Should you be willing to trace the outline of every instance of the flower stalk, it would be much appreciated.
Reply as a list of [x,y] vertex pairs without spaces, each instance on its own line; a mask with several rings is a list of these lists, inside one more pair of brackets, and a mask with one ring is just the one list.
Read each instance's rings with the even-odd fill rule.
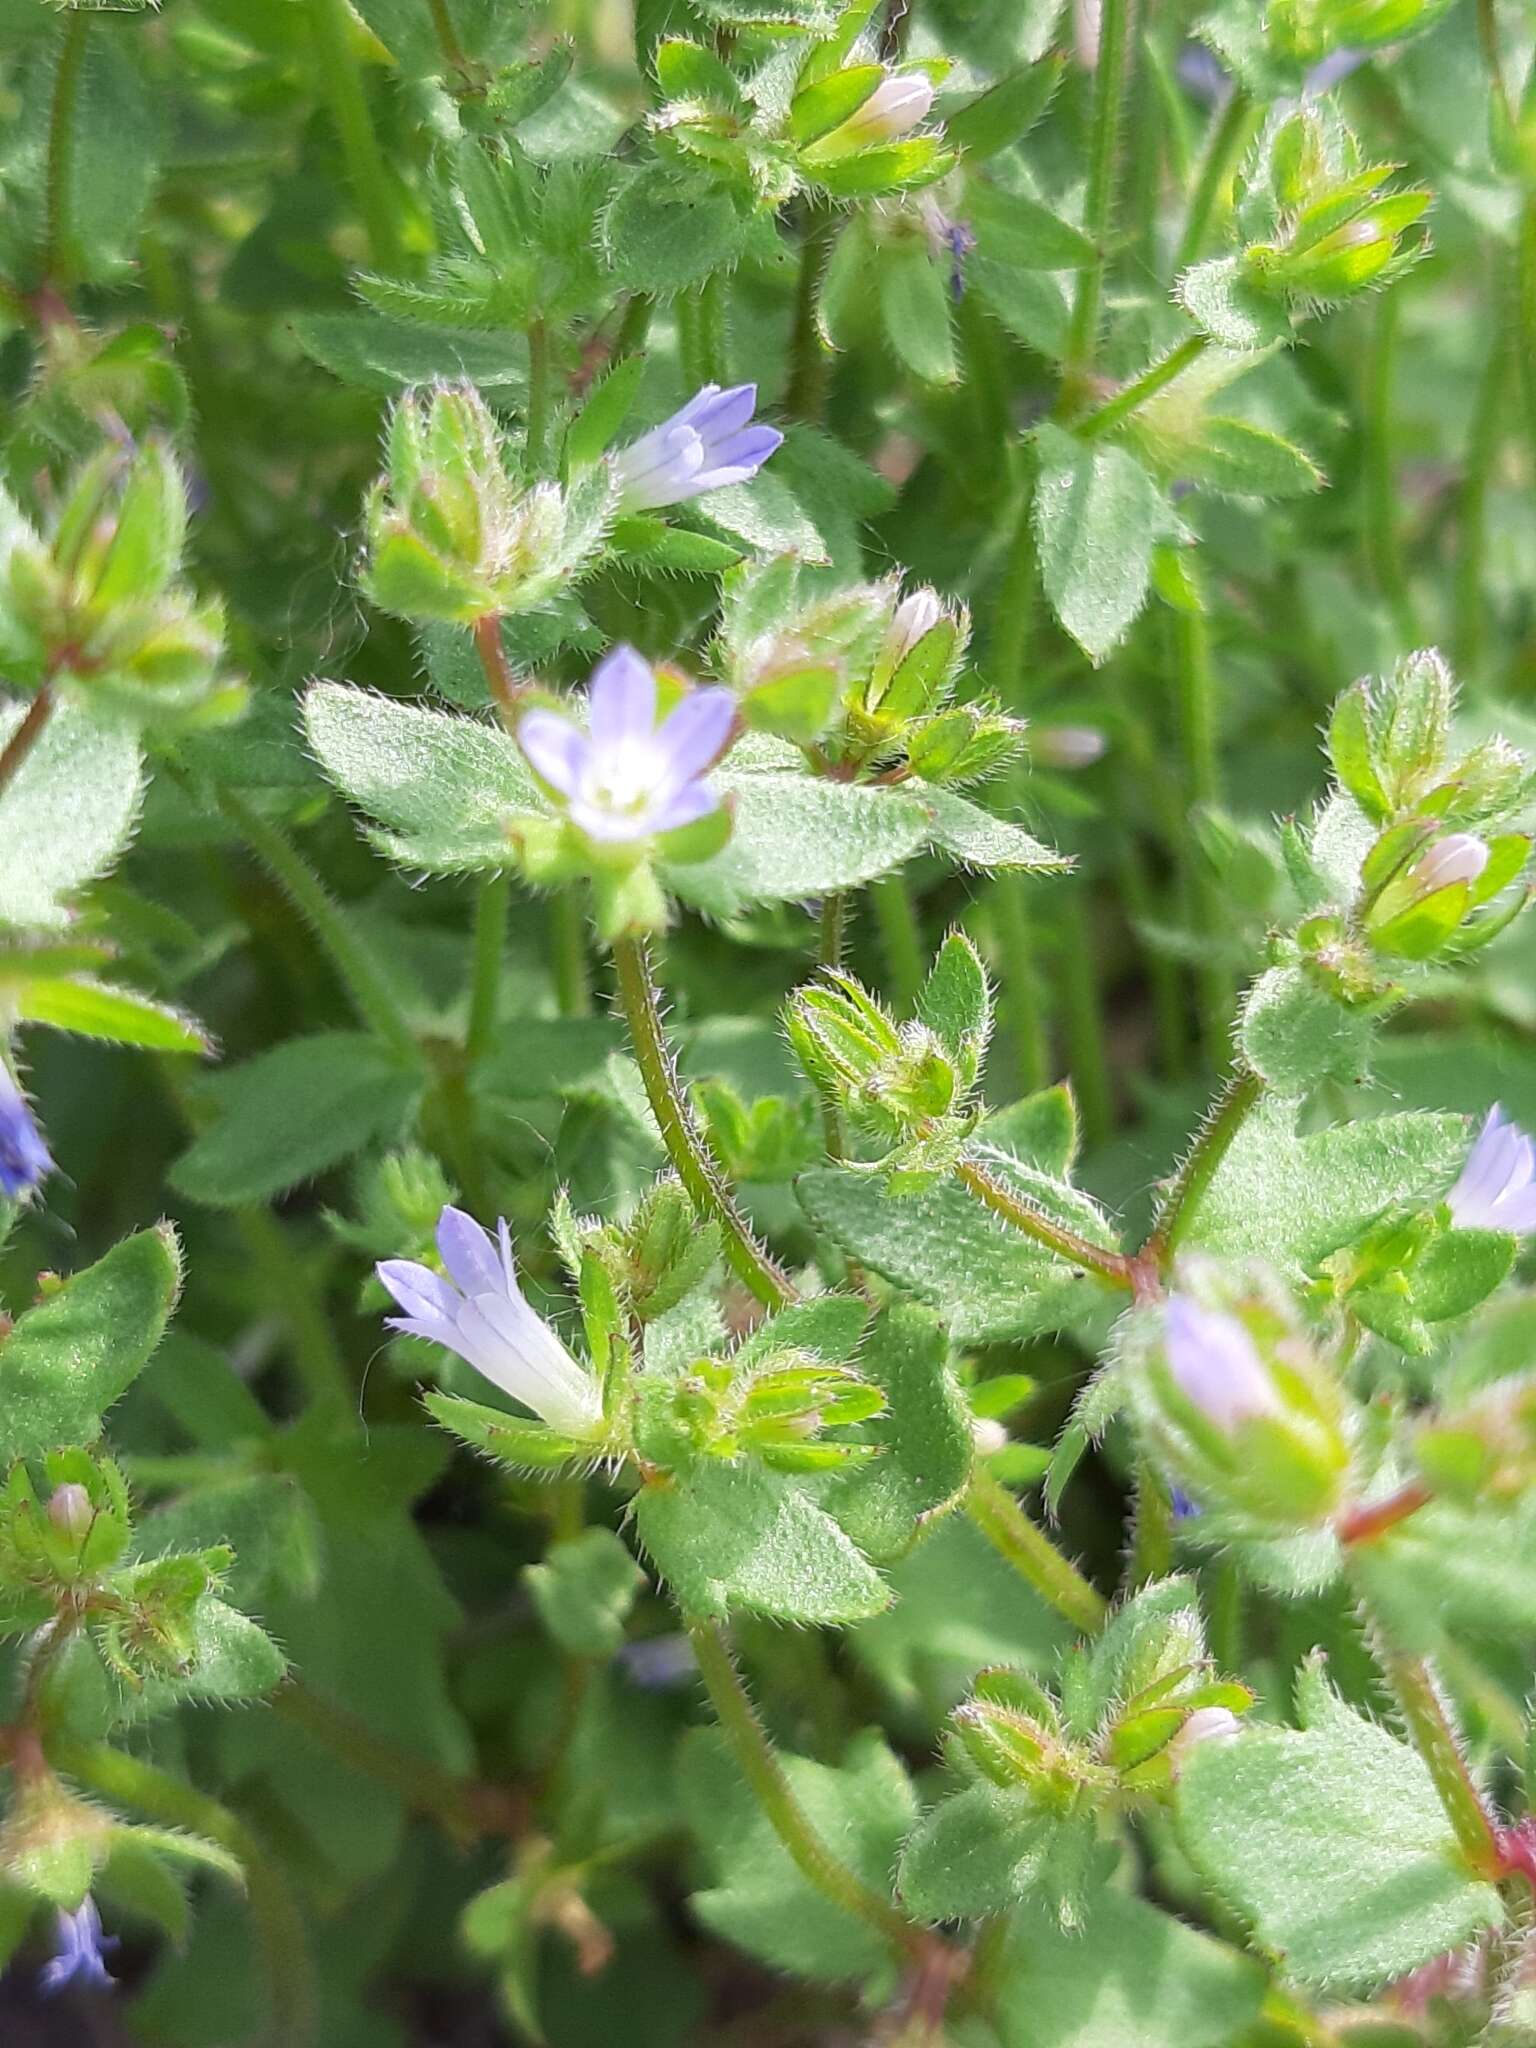
[[1108,1605],[1094,1587],[1021,1508],[1011,1492],[989,1474],[978,1470],[972,1479],[965,1504],[970,1519],[991,1544],[1041,1598],[1084,1634],[1097,1634],[1108,1618]]

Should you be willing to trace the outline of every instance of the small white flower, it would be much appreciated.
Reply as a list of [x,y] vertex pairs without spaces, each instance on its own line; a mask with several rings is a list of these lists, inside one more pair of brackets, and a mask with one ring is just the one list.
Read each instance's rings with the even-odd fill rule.
[[1221,1707],[1204,1707],[1192,1712],[1168,1744],[1167,1755],[1175,1773],[1195,1748],[1207,1743],[1223,1743],[1235,1739],[1241,1732],[1241,1721],[1229,1709]]
[[944,608],[937,594],[932,589],[924,588],[908,594],[896,607],[886,633],[882,653],[883,665],[894,671],[914,648],[944,617]]
[[444,1276],[415,1261],[391,1260],[378,1264],[377,1275],[406,1314],[387,1319],[388,1327],[435,1341],[458,1354],[491,1382],[564,1435],[594,1436],[603,1420],[600,1389],[590,1374],[573,1358],[546,1323],[529,1306],[518,1287],[508,1223],[501,1219],[496,1241],[471,1217],[450,1205],[441,1211],[436,1235]]
[[1536,1148],[1526,1133],[1506,1118],[1497,1103],[1489,1112],[1458,1179],[1446,1198],[1454,1224],[1460,1228],[1480,1228],[1523,1234],[1536,1230]]
[[1105,755],[1108,743],[1105,733],[1098,728],[1076,724],[1031,729],[1031,754],[1039,765],[1060,769],[1079,769],[1092,765]]
[[916,72],[885,78],[869,97],[829,135],[822,139],[821,149],[834,142],[840,151],[897,139],[919,125],[927,117],[935,98],[935,86],[924,73]]
[[1283,1407],[1273,1381],[1249,1333],[1235,1317],[1203,1308],[1185,1295],[1174,1294],[1168,1298],[1164,1321],[1164,1339],[1167,1362],[1177,1387],[1221,1430],[1230,1432],[1247,1419],[1284,1414]]

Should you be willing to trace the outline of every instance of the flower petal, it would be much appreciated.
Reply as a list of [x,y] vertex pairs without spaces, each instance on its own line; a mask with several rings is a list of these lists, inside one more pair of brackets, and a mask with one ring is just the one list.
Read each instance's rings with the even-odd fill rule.
[[502,1284],[501,1264],[496,1243],[478,1222],[465,1212],[452,1206],[445,1206],[440,1214],[436,1234],[439,1253],[447,1273],[465,1297],[499,1289]]
[[684,410],[688,421],[702,437],[712,456],[717,443],[747,426],[756,407],[757,387],[753,382],[724,389],[705,387],[711,394],[703,404],[704,390]]
[[737,716],[737,702],[733,691],[713,686],[693,690],[669,713],[657,736],[657,750],[665,758],[665,769],[658,788],[658,796],[698,777],[714,764],[728,742]]
[[589,689],[589,726],[594,746],[604,752],[653,736],[656,719],[656,680],[650,665],[630,646],[622,643],[604,657],[592,674]]
[[569,798],[579,786],[590,748],[588,736],[562,715],[550,711],[534,709],[525,714],[517,726],[517,739],[534,770],[545,782]]
[[378,1263],[375,1268],[377,1276],[400,1307],[412,1317],[440,1317],[451,1325],[461,1298],[442,1277],[416,1261],[391,1260]]
[[718,809],[720,798],[704,781],[695,780],[659,800],[647,817],[647,831],[653,834],[670,833]]

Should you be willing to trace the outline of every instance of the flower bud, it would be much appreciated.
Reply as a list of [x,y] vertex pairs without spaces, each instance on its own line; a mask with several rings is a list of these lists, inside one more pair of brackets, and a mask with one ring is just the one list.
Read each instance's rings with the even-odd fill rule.
[[1213,1706],[1200,1708],[1189,1714],[1179,1731],[1168,1745],[1167,1755],[1175,1774],[1180,1766],[1197,1747],[1210,1742],[1221,1743],[1231,1741],[1242,1733],[1242,1725],[1236,1714],[1226,1707]]
[[1251,1532],[1301,1529],[1325,1522],[1336,1506],[1351,1461],[1341,1391],[1313,1352],[1287,1296],[1265,1269],[1254,1267],[1232,1274],[1210,1259],[1186,1258],[1161,1316],[1139,1319],[1126,1334],[1126,1358],[1144,1424],[1167,1481],[1201,1501],[1203,1528],[1239,1526]]
[[1088,726],[1065,725],[1031,729],[1030,755],[1039,766],[1064,770],[1078,770],[1092,765],[1105,756],[1108,745],[1107,737],[1101,729]]
[[1096,1774],[1092,1760],[1074,1748],[1063,1733],[1058,1710],[1050,1696],[1022,1671],[1000,1668],[977,1673],[972,1695],[952,1714],[950,1727],[963,1758],[986,1779],[1001,1788],[1026,1791],[1044,1811],[1066,1812],[1085,1779]]
[[852,114],[809,146],[805,153],[807,160],[824,164],[907,134],[926,120],[935,99],[935,86],[923,71],[886,76]]
[[86,1487],[78,1483],[66,1483],[55,1488],[49,1499],[47,1509],[48,1516],[55,1529],[78,1542],[88,1531],[94,1518],[94,1510]]
[[1414,819],[1385,833],[1368,854],[1361,873],[1367,899],[1364,926],[1374,950],[1385,955],[1418,960],[1428,959],[1451,945],[1477,944],[1500,929],[1505,920],[1497,913],[1463,931],[1469,917],[1505,889],[1526,866],[1531,844],[1523,834],[1504,834],[1489,842],[1462,831],[1435,838],[1433,821]]
[[893,672],[918,643],[944,617],[944,608],[936,592],[925,588],[909,594],[896,607],[882,647],[882,662]]
[[55,1166],[28,1105],[6,1066],[0,1061],[0,1197],[14,1202],[31,1195]]

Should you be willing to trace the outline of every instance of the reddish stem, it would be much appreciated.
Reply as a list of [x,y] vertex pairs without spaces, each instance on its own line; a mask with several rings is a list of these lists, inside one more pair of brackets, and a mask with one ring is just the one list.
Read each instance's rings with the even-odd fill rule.
[[518,683],[507,660],[501,638],[499,614],[485,614],[474,622],[472,632],[475,645],[489,689],[507,729],[514,732],[525,693],[524,687]]
[[1421,1482],[1413,1481],[1379,1501],[1354,1505],[1340,1515],[1335,1525],[1335,1532],[1341,1544],[1349,1547],[1373,1541],[1419,1511],[1434,1499],[1432,1491]]

